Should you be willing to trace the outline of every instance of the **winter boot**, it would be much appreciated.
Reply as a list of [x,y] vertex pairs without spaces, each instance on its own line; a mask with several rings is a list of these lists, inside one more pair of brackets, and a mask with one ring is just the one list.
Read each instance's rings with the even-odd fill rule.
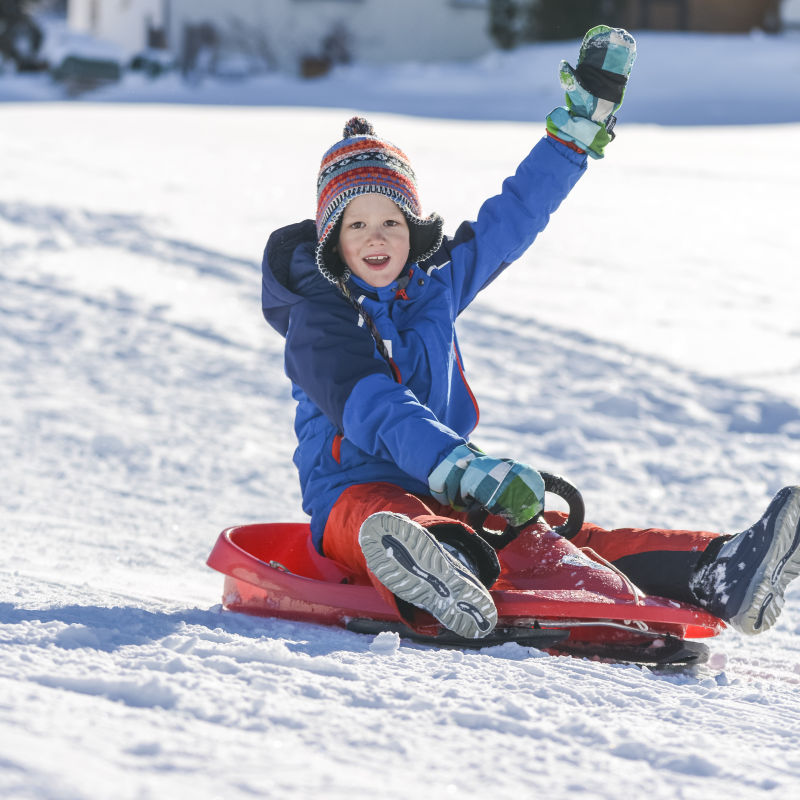
[[490,633],[497,623],[497,613],[491,594],[461,558],[455,557],[423,526],[403,515],[390,512],[378,512],[368,517],[361,526],[359,540],[368,568],[379,581],[397,597],[430,613],[449,630],[465,638],[480,638]]
[[690,581],[690,586],[700,605],[742,633],[753,634],[765,631],[775,623],[784,603],[784,592],[789,583],[800,574],[800,485],[782,489],[775,497],[760,520],[743,532],[728,538],[718,547],[714,541],[707,549]]

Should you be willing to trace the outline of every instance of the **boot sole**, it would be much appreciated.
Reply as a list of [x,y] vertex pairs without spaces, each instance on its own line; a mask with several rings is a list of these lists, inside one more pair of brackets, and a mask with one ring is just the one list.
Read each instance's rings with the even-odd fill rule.
[[[784,604],[784,593],[789,583],[800,574],[800,487],[789,487],[774,521],[772,541],[761,566],[754,576],[743,598],[742,611],[731,618],[730,623],[734,628],[746,634],[757,634],[769,629],[776,621]],[[780,498],[780,492],[775,499]]]
[[497,622],[497,612],[489,591],[470,573],[460,566],[423,527],[403,516],[387,512],[380,512],[371,516],[363,523],[359,535],[359,542],[370,571],[396,596],[430,613],[446,628],[461,637],[472,639],[484,637],[493,630]]

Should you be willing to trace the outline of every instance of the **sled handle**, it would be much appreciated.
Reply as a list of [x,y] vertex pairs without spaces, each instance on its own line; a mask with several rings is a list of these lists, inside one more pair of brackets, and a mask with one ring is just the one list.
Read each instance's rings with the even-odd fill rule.
[[[567,502],[569,510],[568,516],[563,524],[552,529],[563,538],[572,539],[583,525],[585,514],[585,505],[580,491],[564,477],[545,472],[540,472],[545,484],[545,491],[558,496]],[[470,515],[469,521],[471,526],[498,551],[515,539],[529,523],[517,527],[509,525],[500,534],[487,531],[484,527],[485,522],[489,515],[487,510],[482,508]]]
[[544,472],[540,472],[545,484],[545,490],[560,497],[567,502],[569,511],[568,517],[563,524],[554,528],[555,532],[567,539],[572,539],[582,527],[585,517],[585,506],[580,490],[563,477]]

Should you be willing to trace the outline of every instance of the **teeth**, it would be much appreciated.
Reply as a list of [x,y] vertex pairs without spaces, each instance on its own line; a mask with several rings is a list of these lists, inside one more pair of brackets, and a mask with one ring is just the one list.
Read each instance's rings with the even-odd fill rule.
[[388,256],[375,256],[371,257],[365,257],[365,261],[370,264],[380,264],[384,263],[388,260]]

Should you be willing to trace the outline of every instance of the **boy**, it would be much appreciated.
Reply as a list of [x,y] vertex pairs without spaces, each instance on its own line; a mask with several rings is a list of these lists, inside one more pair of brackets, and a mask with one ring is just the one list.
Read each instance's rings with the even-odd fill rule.
[[[561,76],[568,103],[547,116],[547,134],[504,183],[501,194],[484,202],[475,222],[462,224],[452,238],[443,238],[440,216],[422,217],[415,177],[405,153],[377,135],[367,121],[355,117],[346,124],[343,138],[325,153],[317,180],[317,218],[283,228],[271,235],[265,251],[262,302],[265,318],[286,338],[285,365],[297,403],[295,459],[315,545],[319,551],[366,577],[413,627],[418,607],[432,614],[449,630],[467,638],[486,636],[496,624],[497,614],[489,589],[500,573],[496,551],[466,523],[469,510],[480,506],[515,526],[540,526],[545,486],[539,473],[524,464],[483,454],[468,442],[478,420],[478,407],[464,376],[454,322],[475,295],[527,249],[586,169],[587,155],[600,159],[609,141],[635,55],[634,39],[624,30],[599,26],[586,33],[575,70],[562,61]],[[781,490],[757,524],[734,538],[706,532],[643,530],[606,531],[586,524],[572,542],[579,547],[591,546],[647,592],[700,604],[741,631],[755,633],[772,626],[780,611],[786,586],[800,571],[800,486]]]

